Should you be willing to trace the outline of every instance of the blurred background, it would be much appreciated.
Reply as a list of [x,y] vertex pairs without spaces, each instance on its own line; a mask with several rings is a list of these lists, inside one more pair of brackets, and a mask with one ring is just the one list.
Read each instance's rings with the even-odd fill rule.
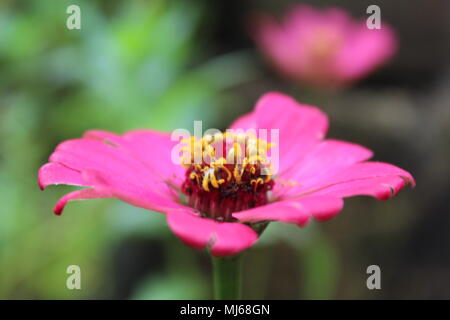
[[[249,0],[245,1],[148,1],[2,0],[0,7],[0,299],[208,299],[213,296],[209,255],[186,247],[166,227],[164,216],[109,199],[72,202],[59,218],[52,214],[53,205],[70,187],[49,187],[43,192],[37,187],[37,171],[60,141],[81,136],[84,131],[94,128],[120,132],[137,128],[151,128],[168,131],[182,127],[191,129],[194,120],[203,120],[203,128],[225,129],[234,118],[250,110],[259,96],[267,91],[277,90],[292,95],[302,102],[319,106],[329,114],[331,123],[330,137],[360,143],[375,151],[375,159],[395,164],[411,172],[416,178],[417,188],[407,190],[385,203],[366,197],[347,199],[344,211],[336,218],[324,223],[312,223],[305,228],[273,223],[246,256],[243,295],[249,299],[450,299],[450,77],[450,2],[446,0],[379,0],[383,21],[394,27],[399,39],[399,49],[393,60],[350,88],[334,92],[307,89],[281,77],[265,61],[248,32],[248,17],[259,10],[279,17],[298,1]],[[320,7],[332,5],[347,9],[356,18],[364,18],[371,1],[336,1],[301,1]],[[68,290],[66,268],[73,264],[81,266],[82,290]],[[68,30],[66,9],[71,3],[81,6],[81,30]],[[373,263],[381,267],[381,290],[368,290],[366,268]]]

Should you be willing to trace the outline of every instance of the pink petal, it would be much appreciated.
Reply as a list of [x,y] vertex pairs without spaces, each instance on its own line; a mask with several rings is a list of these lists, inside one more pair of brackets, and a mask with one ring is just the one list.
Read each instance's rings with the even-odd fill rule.
[[[341,32],[345,31],[353,22],[351,16],[343,9],[336,7],[330,7],[324,10],[320,10],[308,5],[300,4],[287,13],[283,23],[284,29],[289,32],[291,36],[300,36],[303,34],[314,34],[317,29],[326,27],[332,29],[337,29]],[[303,40],[301,37],[299,41]]]
[[111,194],[112,196],[130,204],[147,209],[160,212],[165,212],[170,209],[179,208],[183,208],[184,206],[178,202],[178,195],[163,182],[160,182],[151,188],[149,188],[145,185],[130,181],[123,176],[114,174],[109,172],[104,172],[93,169],[85,169],[83,172],[83,177],[87,183],[99,192]]
[[65,184],[70,185],[85,186],[82,178],[80,172],[69,168],[62,165],[58,163],[47,163],[39,169],[38,176],[38,182],[39,186],[42,190],[49,185],[54,184]]
[[[279,173],[283,173],[287,169],[299,161],[312,148],[324,138],[328,128],[328,119],[326,115],[317,108],[297,103],[293,98],[283,94],[274,92],[265,94],[259,99],[253,112],[239,119],[231,125],[231,129],[279,129],[279,159],[272,159],[272,164],[276,166],[279,165]],[[270,139],[270,130],[267,135]]]
[[108,198],[112,196],[109,193],[105,192],[99,192],[93,189],[81,189],[83,190],[78,190],[67,194],[58,200],[54,208],[54,213],[57,215],[61,215],[68,201],[79,200],[83,200],[99,198]]
[[276,202],[263,206],[235,213],[232,215],[241,222],[275,221],[297,224],[297,225],[304,226],[312,217],[318,220],[325,220],[333,217],[343,209],[343,200],[333,195],[312,195],[293,199]]
[[119,175],[131,181],[137,182],[154,181],[155,177],[142,164],[119,148],[100,141],[88,139],[75,139],[65,141],[58,145],[55,151],[50,157],[50,162],[56,162],[75,170],[82,171],[88,168]]
[[109,132],[96,130],[90,130],[84,136],[85,138],[102,140],[114,144],[125,152],[139,161],[155,175],[160,177],[162,180],[167,181],[178,187],[181,184],[184,177],[184,168],[180,165],[173,163],[171,157],[172,150],[176,145],[178,141],[172,141],[169,134],[162,133],[148,130],[139,130],[127,132],[123,137]]
[[[177,185],[170,182],[169,172],[175,167],[170,160],[170,138],[166,135],[139,131],[131,132],[122,137],[115,134],[103,131],[90,131],[85,134],[85,138],[65,141],[58,146],[50,157],[50,162],[41,168],[38,175],[39,183],[42,189],[49,184],[56,184],[60,183],[92,187],[93,189],[80,190],[69,194],[62,198],[55,207],[55,212],[61,213],[67,201],[92,197],[115,197],[131,204],[148,209],[163,212],[168,209],[184,207],[178,202]],[[179,178],[182,179],[185,171]]]
[[307,181],[313,179],[317,179],[328,176],[352,164],[366,160],[372,157],[373,153],[368,149],[359,145],[342,141],[328,139],[323,141],[318,144],[300,161],[292,168],[279,177],[279,183],[276,183],[273,192],[276,198],[284,194],[291,194],[296,192],[298,188],[288,188],[283,186],[283,181],[291,181],[301,185]]
[[218,222],[197,216],[190,210],[174,210],[167,213],[167,221],[170,228],[180,239],[188,245],[198,249],[209,247],[213,256],[232,256],[250,247],[257,241],[258,237],[257,233],[248,226],[238,223]]
[[313,194],[316,195],[332,195],[338,197],[348,197],[362,195],[374,197],[381,200],[385,200],[396,195],[406,184],[405,179],[397,176],[388,176],[384,177],[372,178],[360,180],[356,180],[344,183],[337,184],[321,190]]
[[[113,176],[120,177],[121,183],[125,184],[130,183],[143,189],[147,189],[159,194],[166,193],[164,196],[173,198],[173,191],[159,174],[154,173],[143,161],[122,147],[110,143],[108,144],[103,141],[91,139],[73,139],[61,143],[50,157],[50,161],[58,163],[77,171],[84,172],[87,170],[94,170],[102,173],[108,176]],[[152,154],[154,158],[160,158],[153,155],[149,149],[145,149],[146,153]],[[166,150],[156,150],[162,153]],[[157,143],[153,147],[158,148]],[[82,184],[92,186],[87,183]]]
[[[296,189],[297,195],[314,194],[318,192],[334,195],[333,190],[336,190],[336,196],[348,196],[362,194],[367,194],[375,196],[379,195],[383,198],[380,194],[380,182],[384,188],[388,185],[393,187],[396,193],[407,184],[414,186],[415,182],[410,173],[393,165],[379,162],[364,162],[351,165],[326,176],[311,177],[310,179],[303,181],[301,186]],[[400,178],[406,183],[399,183],[400,180],[394,178]],[[341,184],[348,184],[347,186],[337,187]],[[341,188],[348,190],[344,194]],[[361,187],[360,191],[357,187]]]
[[336,57],[336,71],[339,77],[345,80],[355,80],[364,76],[372,70],[380,65],[392,57],[397,49],[397,40],[395,34],[391,28],[384,24],[381,29],[371,30],[367,28],[365,20],[354,26],[352,31],[347,33],[347,39],[345,45]]
[[297,46],[293,38],[285,29],[280,26],[270,17],[261,14],[255,18],[253,24],[254,26],[252,34],[257,44],[272,63],[285,75],[289,77],[294,77],[302,67],[301,52],[291,49]]

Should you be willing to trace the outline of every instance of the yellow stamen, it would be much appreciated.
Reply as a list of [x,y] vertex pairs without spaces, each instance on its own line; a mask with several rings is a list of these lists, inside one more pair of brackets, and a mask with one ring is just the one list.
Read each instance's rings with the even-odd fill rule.
[[[214,188],[219,188],[219,184],[215,176],[214,172],[210,172],[212,173],[209,173],[210,181]],[[223,182],[221,183],[225,182],[223,181],[225,180],[221,179]]]
[[200,185],[199,180],[199,176],[196,174],[198,173],[192,172],[189,177],[190,177],[191,180],[196,179],[198,185],[199,183]]
[[240,184],[241,182],[241,173],[240,175],[238,167],[235,167],[233,173],[233,175],[237,183]]
[[208,175],[205,175],[202,182],[202,186],[204,190],[208,192],[210,191],[209,188],[208,183],[209,185],[208,179]]
[[286,180],[284,179],[280,179],[280,181],[279,181],[282,186],[293,187],[297,186],[301,186],[302,185],[298,182],[291,179]]
[[[226,132],[212,135],[206,135],[202,138],[198,139],[194,136],[180,140],[184,144],[179,150],[183,152],[182,157],[182,165],[187,168],[191,167],[195,170],[189,174],[189,178],[196,181],[206,191],[210,191],[211,186],[216,189],[220,188],[220,185],[228,181],[234,180],[237,184],[243,183],[243,179],[244,171],[256,178],[249,182],[257,189],[258,185],[268,183],[272,178],[272,172],[267,154],[268,150],[275,145],[259,138],[251,132],[246,134]],[[220,156],[218,148],[223,148],[224,138],[228,147],[232,144],[225,157]],[[224,170],[228,176],[220,175],[221,179],[217,177],[218,170]],[[291,181],[288,185],[294,185]],[[255,176],[260,172],[259,177]]]
[[258,184],[263,184],[264,182],[262,178],[259,178],[251,180],[250,184],[253,185],[254,185],[254,190],[256,190],[258,186]]

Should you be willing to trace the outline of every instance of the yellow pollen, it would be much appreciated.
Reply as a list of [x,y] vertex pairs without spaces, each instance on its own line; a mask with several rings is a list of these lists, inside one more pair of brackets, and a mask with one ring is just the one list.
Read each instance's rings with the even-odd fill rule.
[[284,179],[280,179],[279,181],[282,186],[293,187],[300,186],[302,185],[298,182],[291,179],[286,180]]
[[[181,140],[182,164],[185,168],[193,168],[193,172],[190,173],[189,178],[196,181],[200,187],[200,180],[202,189],[208,192],[213,188],[218,189],[220,185],[233,180],[238,184],[242,184],[244,173],[247,180],[249,178],[248,174],[253,176],[249,183],[256,189],[258,185],[270,182],[272,176],[271,167],[267,157],[267,151],[275,145],[258,138],[252,133],[247,134],[227,132],[223,134],[219,133],[212,135],[206,135],[202,138],[198,139],[194,136]],[[217,148],[228,148],[225,153]],[[226,179],[223,175],[223,170],[227,174]],[[225,158],[220,155],[226,154]],[[261,177],[256,176],[258,173]]]
[[262,178],[259,178],[251,180],[251,184],[253,185],[254,184],[258,185],[256,184],[260,183],[264,183],[264,180]]
[[199,176],[194,172],[192,172],[189,177],[190,177],[191,180],[196,179],[198,185],[199,183]]
[[206,176],[204,177],[202,182],[202,186],[204,190],[209,192],[210,191],[209,188],[208,183],[209,185],[208,176],[204,175]]

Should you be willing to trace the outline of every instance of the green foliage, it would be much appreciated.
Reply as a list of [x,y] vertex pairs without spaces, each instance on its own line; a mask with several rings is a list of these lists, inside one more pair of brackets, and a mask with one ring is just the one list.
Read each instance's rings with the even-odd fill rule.
[[[163,216],[122,204],[114,200],[95,200],[83,203],[69,204],[61,218],[51,215],[53,203],[72,187],[50,187],[44,192],[39,191],[37,184],[37,170],[44,163],[56,144],[65,139],[78,137],[86,130],[93,128],[121,132],[135,128],[149,128],[169,130],[179,127],[191,128],[193,120],[203,120],[206,125],[214,121],[214,109],[221,108],[220,101],[226,89],[248,79],[248,56],[239,53],[211,59],[197,35],[204,12],[199,3],[183,1],[76,1],[82,12],[82,30],[67,30],[66,25],[66,9],[73,1],[32,0],[17,2],[1,2],[0,7],[0,180],[1,223],[0,235],[0,298],[68,298],[107,297],[111,279],[109,253],[111,243],[137,233],[160,237],[169,234]],[[81,291],[65,289],[66,267],[72,264],[80,265],[83,274]],[[148,290],[136,296],[155,297],[155,293]],[[181,279],[169,277],[169,283],[188,283]],[[173,292],[183,293],[179,286],[172,287]],[[199,287],[195,296],[201,297],[203,290]],[[157,280],[162,287],[165,280]]]

